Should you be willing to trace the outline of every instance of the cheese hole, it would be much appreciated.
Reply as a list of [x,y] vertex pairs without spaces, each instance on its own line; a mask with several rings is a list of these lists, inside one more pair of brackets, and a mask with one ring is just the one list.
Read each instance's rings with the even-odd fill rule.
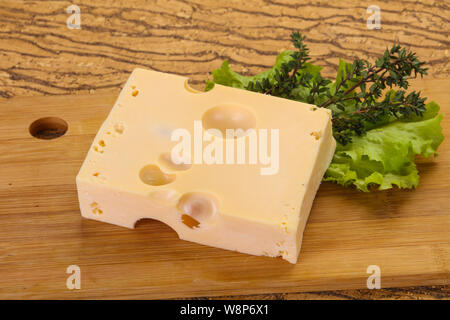
[[183,214],[182,217],[182,222],[187,226],[192,229],[197,228],[199,227],[200,223],[200,222],[190,216],[186,214]]
[[114,131],[118,134],[123,134],[124,130],[125,129],[123,124],[121,123],[116,123],[114,126]]
[[95,177],[97,181],[102,182],[102,183],[106,181],[106,177],[105,177],[99,172],[95,172],[94,174],[93,172],[93,177]]
[[99,208],[99,204],[96,202],[92,202],[90,205],[91,209],[92,207],[92,212],[94,215],[99,214],[99,215],[103,213],[103,211]]
[[93,150],[94,148],[94,152],[95,151],[102,154],[103,152],[104,154],[104,151],[99,149],[98,146],[94,146]]
[[311,132],[311,133],[310,135],[314,137],[315,137],[316,140],[319,140],[321,136],[320,132]]
[[[161,165],[168,169],[176,171],[181,171],[188,170],[193,165],[189,163],[184,163],[183,164],[182,159],[172,159],[172,155],[171,152],[166,152],[161,154],[159,158],[159,163],[160,161]],[[176,162],[182,162],[178,163]]]
[[184,82],[184,86],[187,91],[193,93],[202,93],[202,91],[200,91],[194,88],[189,84],[189,80],[188,79]]
[[32,136],[36,138],[48,140],[57,138],[65,134],[68,129],[68,125],[66,121],[60,118],[54,117],[45,117],[37,120],[31,123],[29,127],[29,131]]
[[[247,130],[256,128],[256,116],[249,110],[242,106],[227,104],[225,105],[221,105],[208,109],[203,115],[202,120],[202,124],[205,129],[216,129],[220,131],[222,137],[226,137],[226,130],[231,129],[236,130],[241,129],[240,133],[234,136],[234,138],[245,135],[249,133]],[[214,135],[216,130],[209,131]]]
[[217,201],[215,198],[208,194],[197,192],[193,192],[191,193],[186,193],[179,199],[177,207],[183,213],[182,218],[183,223],[187,226],[193,228],[189,225],[189,221],[193,221],[186,217],[183,220],[183,215],[186,215],[200,224],[206,222],[211,219],[216,215],[218,206]]
[[164,185],[173,182],[175,179],[175,175],[171,174],[167,174],[161,171],[161,170],[158,166],[154,165],[148,165],[143,167],[140,171],[139,175],[142,182],[149,185],[155,186]]

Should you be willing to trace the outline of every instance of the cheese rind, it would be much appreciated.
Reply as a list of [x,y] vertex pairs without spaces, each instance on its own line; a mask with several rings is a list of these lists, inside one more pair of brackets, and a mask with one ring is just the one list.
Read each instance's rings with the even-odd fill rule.
[[[139,219],[150,218],[159,220],[173,228],[181,239],[221,248],[255,255],[280,256],[292,263],[296,263],[300,250],[302,236],[317,189],[334,153],[336,143],[332,136],[331,115],[329,110],[297,102],[218,85],[213,90],[201,93],[189,88],[185,77],[140,69],[135,69],[128,80],[111,112],[99,130],[76,179],[81,212],[84,217],[131,228]],[[171,165],[168,155],[177,143],[170,139],[174,130],[182,128],[195,137],[194,121],[203,121],[204,125],[222,130],[234,125],[257,130],[278,129],[279,167],[275,174],[263,175],[261,170],[268,166],[262,163],[226,164],[209,164]],[[230,139],[235,142],[244,140],[247,158],[250,153],[249,145],[250,135]],[[222,139],[224,145],[228,139]]]

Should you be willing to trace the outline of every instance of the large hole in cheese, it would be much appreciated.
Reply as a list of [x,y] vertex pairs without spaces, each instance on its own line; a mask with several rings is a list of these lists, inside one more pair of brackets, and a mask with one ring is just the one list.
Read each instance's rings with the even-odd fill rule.
[[[244,131],[239,134],[232,137],[238,137],[246,134],[247,129],[254,129],[256,125],[256,117],[252,112],[245,107],[231,104],[224,104],[222,105],[216,106],[209,109],[203,114],[202,120],[202,124],[205,130],[212,129],[216,129],[220,131],[223,137],[226,138],[226,130],[231,129],[236,130],[240,129]],[[210,131],[214,135],[214,130]]]
[[175,175],[173,174],[167,174],[161,171],[161,169],[156,165],[151,164],[151,165],[144,166],[140,171],[139,175],[142,182],[149,185],[155,186],[164,185],[169,183],[175,180]]
[[216,199],[212,195],[204,193],[198,192],[191,192],[185,194],[179,199],[177,207],[183,213],[182,218],[182,222],[186,225],[191,228],[198,227],[202,223],[204,223],[212,219],[216,215],[218,207],[218,203]]

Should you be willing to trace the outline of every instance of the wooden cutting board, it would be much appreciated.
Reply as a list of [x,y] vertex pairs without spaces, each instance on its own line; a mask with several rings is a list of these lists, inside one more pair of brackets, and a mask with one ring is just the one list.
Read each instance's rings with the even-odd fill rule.
[[[299,262],[295,266],[280,259],[251,256],[200,245],[179,240],[173,230],[158,221],[144,219],[132,230],[81,218],[76,195],[75,178],[95,134],[116,99],[117,93],[94,95],[31,97],[16,98],[0,101],[0,298],[171,298],[365,288],[368,275],[366,271],[369,265],[378,265],[381,270],[381,287],[450,284],[450,96],[448,92],[450,80],[423,80],[414,85],[440,104],[444,115],[443,124],[445,139],[439,150],[439,158],[419,160],[421,182],[417,190],[394,190],[382,192],[365,193],[323,182],[316,198],[304,236],[302,251]],[[31,137],[29,127],[34,120],[49,116],[64,119],[69,127],[66,134],[56,139],[44,140]],[[81,269],[81,290],[68,290],[66,286],[66,270],[69,265],[78,265]]]

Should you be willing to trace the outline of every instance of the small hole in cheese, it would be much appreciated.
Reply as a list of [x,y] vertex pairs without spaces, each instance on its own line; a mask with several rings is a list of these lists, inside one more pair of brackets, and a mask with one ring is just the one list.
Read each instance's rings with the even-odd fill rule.
[[320,132],[311,132],[311,133],[310,135],[315,137],[316,140],[319,140],[321,136]]
[[92,213],[95,215],[96,214],[101,214],[104,212],[97,206],[99,206],[97,202],[93,201],[90,205],[92,209]]
[[124,130],[125,129],[123,124],[119,123],[118,123],[114,125],[114,131],[118,134],[123,134]]
[[202,93],[202,91],[197,90],[194,88],[190,86],[189,81],[190,80],[186,80],[184,84],[185,88],[188,92],[195,93]]
[[192,229],[197,228],[198,228],[200,224],[201,223],[192,217],[186,214],[183,214],[182,216],[182,220],[183,224],[184,224],[188,227]]

